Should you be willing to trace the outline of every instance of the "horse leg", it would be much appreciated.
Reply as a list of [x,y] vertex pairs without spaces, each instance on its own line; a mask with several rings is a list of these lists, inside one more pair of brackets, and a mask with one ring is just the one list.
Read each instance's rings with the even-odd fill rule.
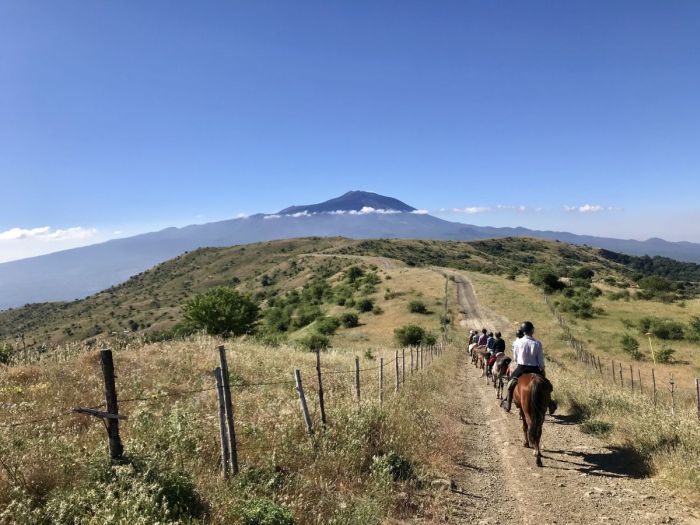
[[529,449],[530,445],[528,438],[528,425],[527,418],[521,407],[520,410],[520,417],[522,421],[523,426],[524,440],[523,446]]

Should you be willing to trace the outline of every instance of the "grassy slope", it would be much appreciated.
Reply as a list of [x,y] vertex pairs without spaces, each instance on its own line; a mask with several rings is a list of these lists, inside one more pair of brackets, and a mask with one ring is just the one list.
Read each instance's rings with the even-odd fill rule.
[[[498,276],[470,273],[480,301],[512,320],[531,319],[536,326],[536,336],[543,341],[546,355],[556,361],[548,367],[555,386],[555,395],[572,414],[579,417],[584,429],[599,433],[613,443],[634,451],[660,477],[681,488],[696,499],[700,489],[700,431],[695,410],[693,378],[698,374],[700,347],[696,344],[684,343],[685,353],[690,364],[656,366],[660,404],[654,408],[647,392],[643,397],[613,385],[607,373],[602,377],[586,369],[575,359],[575,355],[564,340],[562,332],[543,301],[540,292],[523,280],[511,281]],[[700,308],[695,300],[682,309],[675,305],[638,301],[628,303],[600,300],[607,313],[603,316],[569,325],[585,341],[589,350],[600,357],[604,363],[613,357],[617,361],[625,356],[618,350],[604,341],[614,339],[622,326],[620,319],[645,315],[652,313],[664,316],[680,312],[680,317],[688,317]],[[672,371],[677,382],[677,410],[675,418],[669,415],[668,377]],[[641,365],[645,389],[650,387],[650,364],[634,362],[635,376],[637,367]],[[628,359],[623,368],[627,374]],[[606,372],[611,368],[607,363]]]

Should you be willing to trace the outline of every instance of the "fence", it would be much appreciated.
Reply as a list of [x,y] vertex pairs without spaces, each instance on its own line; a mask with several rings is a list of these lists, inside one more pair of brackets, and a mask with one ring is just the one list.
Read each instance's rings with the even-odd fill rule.
[[655,368],[651,368],[650,375],[643,375],[641,369],[637,366],[636,373],[633,364],[610,359],[609,368],[607,358],[604,363],[599,356],[587,350],[583,342],[576,338],[571,331],[562,315],[550,301],[545,292],[544,300],[563,332],[567,344],[575,351],[577,360],[599,375],[601,380],[610,382],[621,388],[629,388],[633,394],[648,395],[651,402],[655,405],[662,404],[667,405],[672,415],[681,406],[690,406],[695,405],[698,420],[700,421],[700,378],[695,378],[691,389],[679,389],[678,381],[674,379],[674,374],[670,373],[665,386],[662,379],[657,377]]
[[[111,349],[99,352],[104,387],[105,403],[87,407],[76,407],[38,418],[0,425],[4,427],[14,427],[53,421],[64,415],[84,414],[101,419],[105,423],[110,459],[119,460],[125,452],[119,429],[129,417],[120,412],[120,407],[135,402],[146,402],[174,396],[195,396],[205,392],[216,392],[216,412],[211,414],[217,422],[220,450],[221,474],[224,479],[237,474],[240,468],[239,453],[241,449],[237,433],[238,424],[235,392],[269,385],[292,389],[298,399],[300,420],[311,444],[315,449],[323,434],[323,429],[334,423],[327,410],[328,406],[325,385],[330,378],[347,378],[344,383],[353,388],[341,391],[350,392],[358,410],[369,403],[383,407],[390,394],[399,395],[413,376],[417,376],[445,351],[446,346],[444,342],[435,345],[423,347],[409,347],[394,351],[391,359],[379,358],[376,365],[361,367],[359,358],[355,357],[353,367],[329,369],[323,366],[322,352],[316,351],[315,368],[303,370],[294,366],[290,371],[289,376],[242,381],[228,361],[226,348],[222,345],[217,348],[219,365],[214,369],[211,387],[175,391],[154,396],[142,396],[119,399],[115,377],[115,366]],[[317,405],[316,419],[310,408],[312,401]],[[264,446],[244,446],[244,450],[268,448]],[[310,398],[309,391],[316,394]],[[280,418],[289,414],[278,414]],[[376,374],[375,379],[370,376]]]

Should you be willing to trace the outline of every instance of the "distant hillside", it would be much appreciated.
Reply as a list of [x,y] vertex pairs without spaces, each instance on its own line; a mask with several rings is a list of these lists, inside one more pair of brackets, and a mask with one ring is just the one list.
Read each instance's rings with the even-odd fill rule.
[[524,238],[508,238],[469,242],[386,239],[358,241],[344,238],[324,238],[314,237],[219,248],[200,249],[171,259],[131,278],[124,283],[107,289],[82,300],[34,304],[0,313],[0,341],[15,341],[24,334],[26,344],[55,343],[107,335],[135,329],[142,333],[170,329],[180,320],[181,306],[188,298],[213,286],[226,285],[254,295],[260,301],[286,290],[297,289],[317,275],[330,277],[368,257],[381,267],[380,261],[398,261],[409,266],[437,266],[508,275],[526,274],[534,265],[547,264],[566,276],[578,267],[585,266],[595,271],[597,281],[608,277],[615,282],[630,284],[633,274],[670,276],[674,267],[686,279],[700,281],[700,266],[667,260],[664,266],[643,266],[639,258],[556,242]]
[[0,310],[29,303],[79,299],[125,281],[130,277],[185,252],[207,247],[221,247],[274,240],[314,236],[362,239],[391,238],[437,240],[477,240],[508,237],[534,237],[592,246],[634,255],[664,256],[691,262],[700,262],[700,243],[672,243],[658,239],[639,241],[580,236],[564,232],[536,231],[520,228],[494,228],[451,222],[416,211],[413,207],[396,199],[367,192],[355,191],[322,203],[289,207],[276,214],[257,214],[249,217],[164,230],[36,257],[0,264]]

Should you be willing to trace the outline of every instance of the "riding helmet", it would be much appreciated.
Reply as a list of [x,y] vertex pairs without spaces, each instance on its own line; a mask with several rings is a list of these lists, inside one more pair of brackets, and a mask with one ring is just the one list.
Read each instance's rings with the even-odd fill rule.
[[524,321],[521,326],[520,328],[524,333],[529,335],[533,333],[534,329],[534,326],[532,322],[528,321]]

